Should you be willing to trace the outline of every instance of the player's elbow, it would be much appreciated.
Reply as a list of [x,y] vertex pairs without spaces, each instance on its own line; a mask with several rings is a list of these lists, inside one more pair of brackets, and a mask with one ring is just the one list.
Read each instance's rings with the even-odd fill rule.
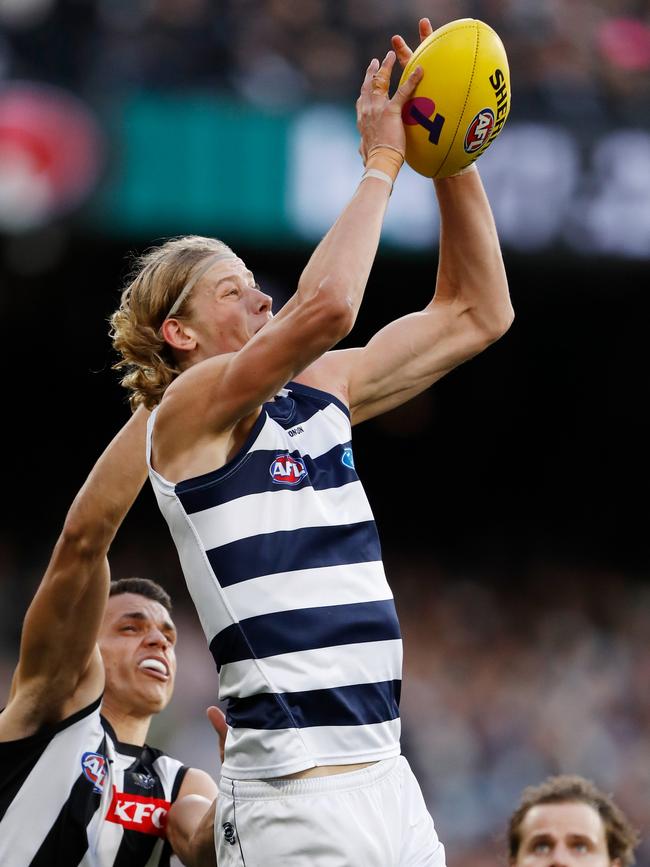
[[503,305],[500,309],[493,311],[491,316],[489,316],[484,324],[487,338],[490,343],[499,339],[505,335],[510,328],[514,320],[515,314],[512,306],[509,302]]
[[500,298],[492,297],[489,303],[484,302],[471,304],[467,310],[470,316],[478,340],[485,345],[489,345],[504,336],[511,326],[514,320],[514,310],[506,289]]
[[329,286],[320,288],[313,298],[309,315],[312,330],[316,333],[329,345],[334,345],[348,335],[353,328],[356,317],[356,312],[350,296],[344,285],[336,286]]
[[111,522],[104,520],[89,521],[81,515],[71,511],[67,517],[59,538],[58,547],[62,552],[80,562],[86,562],[100,558],[106,555],[114,534]]

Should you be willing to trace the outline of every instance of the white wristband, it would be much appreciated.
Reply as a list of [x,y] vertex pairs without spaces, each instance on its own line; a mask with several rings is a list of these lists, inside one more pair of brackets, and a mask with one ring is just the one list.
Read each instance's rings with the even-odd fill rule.
[[369,168],[365,170],[362,176],[361,181],[365,180],[366,178],[371,177],[378,179],[388,184],[390,188],[391,194],[393,187],[393,183],[392,179],[389,174],[378,169]]

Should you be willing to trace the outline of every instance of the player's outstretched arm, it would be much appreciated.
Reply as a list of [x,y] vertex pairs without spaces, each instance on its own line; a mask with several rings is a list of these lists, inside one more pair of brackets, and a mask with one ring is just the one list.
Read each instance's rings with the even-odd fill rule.
[[[349,203],[313,253],[300,278],[296,299],[315,293],[333,285],[339,287],[355,316],[360,306],[377,250],[386,209],[392,185],[371,172],[368,178],[360,185]],[[361,137],[359,148],[365,167],[395,179],[402,165],[405,148],[405,137],[401,114],[404,105],[415,89],[423,74],[419,66],[391,97],[390,92],[390,81],[396,58],[395,52],[390,50],[381,64],[374,58],[368,66],[357,103],[357,124]]]
[[[191,768],[184,780],[178,797],[168,813],[166,829],[167,837],[175,853],[186,867],[217,867],[214,834],[217,789],[215,784],[206,773]],[[223,762],[225,740],[228,729],[223,712],[218,707],[209,707],[208,716],[219,737],[221,761]]]
[[[462,174],[434,181],[441,219],[438,271],[433,298],[424,309],[394,321],[378,332],[364,348],[333,354],[328,370],[329,375],[338,375],[348,382],[352,422],[357,423],[398,406],[425,389],[453,368],[477,354],[505,333],[514,318],[507,281],[493,215],[478,172],[474,166]],[[408,62],[411,52],[401,36],[392,38],[398,59],[403,66]],[[421,19],[419,28],[421,40],[432,32],[429,19]],[[394,291],[404,293],[405,286],[399,285]]]
[[103,687],[103,667],[95,646],[108,595],[110,578],[106,554],[117,530],[146,479],[145,444],[147,410],[139,409],[115,437],[98,460],[70,508],[47,568],[26,615],[22,633],[19,661],[15,672],[8,706],[0,718],[0,737],[5,740],[25,736],[45,722],[55,722],[98,697]]

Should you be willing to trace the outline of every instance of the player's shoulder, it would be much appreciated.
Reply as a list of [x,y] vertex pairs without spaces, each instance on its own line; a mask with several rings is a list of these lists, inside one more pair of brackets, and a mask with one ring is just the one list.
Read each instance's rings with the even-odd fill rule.
[[355,363],[358,359],[360,350],[355,348],[335,350],[326,353],[310,365],[295,378],[295,382],[334,396],[347,407],[349,407],[349,384],[352,371]]

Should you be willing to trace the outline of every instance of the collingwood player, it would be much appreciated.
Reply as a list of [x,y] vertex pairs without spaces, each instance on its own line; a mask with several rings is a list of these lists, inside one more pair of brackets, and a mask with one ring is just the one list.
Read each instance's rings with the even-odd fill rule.
[[[180,858],[188,865],[209,863],[198,859],[204,836],[212,840],[213,810],[207,810],[217,794],[214,781],[202,770],[184,767],[180,762],[145,744],[151,718],[168,704],[174,687],[176,633],[166,592],[151,580],[134,578],[111,583],[106,554],[116,531],[147,476],[143,450],[147,412],[139,409],[103,453],[71,507],[44,576],[24,620],[20,653],[7,705],[0,715],[0,864],[4,867],[162,867],[169,864],[172,849],[166,837],[167,815],[173,803],[178,808],[172,841]],[[210,718],[220,724],[216,707]]]

